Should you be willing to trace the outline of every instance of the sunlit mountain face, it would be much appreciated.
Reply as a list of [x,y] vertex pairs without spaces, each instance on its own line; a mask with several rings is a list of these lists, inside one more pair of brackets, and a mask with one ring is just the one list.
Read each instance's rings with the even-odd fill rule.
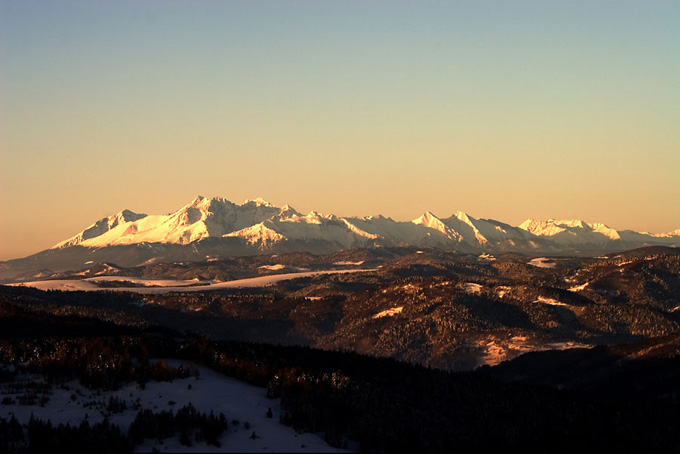
[[260,198],[248,200],[240,204],[219,197],[207,198],[199,196],[173,213],[161,215],[148,215],[125,210],[97,221],[79,233],[38,254],[0,264],[0,279],[5,282],[34,277],[41,273],[78,269],[89,263],[111,263],[122,266],[137,266],[147,263],[182,261],[204,261],[221,257],[247,256],[301,252],[315,254],[326,254],[342,250],[381,247],[426,247],[465,253],[514,253],[537,255],[594,256],[654,245],[674,247],[680,246],[680,229],[663,235],[611,229],[602,223],[590,223],[580,220],[528,220],[517,226],[491,219],[476,218],[460,211],[446,217],[439,217],[428,211],[411,221],[397,221],[385,216],[344,217],[312,211],[307,214],[300,213],[290,206],[277,207]]

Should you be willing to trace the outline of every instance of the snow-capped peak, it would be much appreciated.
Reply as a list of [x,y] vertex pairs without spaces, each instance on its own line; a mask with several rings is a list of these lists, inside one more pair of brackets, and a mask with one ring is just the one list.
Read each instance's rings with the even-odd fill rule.
[[589,225],[593,230],[594,232],[599,233],[613,240],[617,240],[621,239],[621,238],[617,230],[611,228],[602,223],[594,223]]
[[470,220],[470,219],[466,213],[462,211],[458,211],[454,213],[454,215],[456,218],[469,225],[472,225],[472,223]]
[[269,247],[273,244],[286,240],[285,236],[266,226],[264,221],[255,225],[224,235],[224,237],[240,237],[246,240],[250,244],[257,245],[262,249]]
[[577,219],[573,219],[569,220],[551,220],[554,224],[562,226],[580,228],[584,228],[589,227],[589,224],[581,220]]
[[518,226],[518,227],[531,233],[538,236],[552,236],[562,232],[566,231],[566,228],[558,226],[554,219],[544,220],[528,219]]
[[318,224],[322,224],[322,220],[324,216],[318,212],[313,210],[309,212],[305,217],[304,215],[304,221],[308,223]]
[[70,238],[57,244],[52,248],[58,248],[72,246],[80,244],[90,239],[95,238],[123,224],[132,223],[148,216],[145,214],[132,212],[131,210],[126,209],[116,214],[99,220],[80,233],[71,238]]
[[422,216],[411,221],[414,225],[420,225],[437,231],[441,233],[451,240],[457,241],[461,241],[462,239],[461,235],[456,231],[452,229],[448,226],[440,219],[432,213],[430,211],[426,211]]
[[526,230],[537,236],[551,237],[570,244],[587,243],[594,243],[611,240],[620,240],[621,236],[617,230],[613,229],[602,223],[588,223],[578,219],[562,220],[549,219],[544,221],[528,219],[518,227]]
[[184,207],[177,212],[190,208],[194,208],[198,209],[202,212],[206,213],[214,210],[217,206],[222,205],[227,205],[234,206],[234,204],[227,200],[223,198],[217,197],[208,198],[198,195],[194,200]]
[[[466,213],[461,211],[457,211],[452,217],[463,223],[471,228],[474,234],[476,242],[480,244],[487,244],[488,240],[479,230],[475,223],[476,219],[469,217]],[[447,225],[452,225],[449,221]]]
[[301,214],[296,210],[292,207],[290,205],[286,204],[279,211],[278,216],[282,218],[289,218],[295,216],[301,216]]
[[671,237],[680,236],[680,229],[678,229],[665,233],[657,233],[657,234],[645,232],[640,232],[642,233],[653,236],[653,237],[662,238],[669,238]]
[[250,204],[254,204],[255,206],[274,207],[274,205],[270,204],[270,203],[263,199],[258,197],[259,198],[252,199],[248,199],[240,206],[244,206]]
[[417,225],[420,225],[442,231],[443,233],[446,229],[446,227],[439,218],[429,211],[427,211],[422,215],[411,222]]
[[[554,219],[542,220],[528,219],[517,228],[491,219],[476,219],[459,210],[449,218],[441,219],[429,211],[412,221],[400,222],[381,215],[344,218],[312,211],[303,216],[288,204],[279,209],[261,198],[250,199],[240,205],[218,197],[207,198],[200,195],[174,213],[147,216],[127,210],[99,220],[77,235],[54,246],[60,248],[78,245],[93,248],[121,245],[144,244],[188,244],[207,238],[215,238],[216,243],[208,242],[204,244],[219,244],[218,237],[228,244],[223,247],[246,247],[250,246],[291,248],[304,247],[328,250],[335,248],[349,248],[376,244],[385,245],[423,245],[468,251],[507,250],[532,250],[543,248],[551,252],[577,250],[613,249],[653,244],[680,246],[680,229],[664,234],[650,234],[627,231],[620,232],[601,223],[590,224],[578,219],[560,220]],[[235,242],[233,237],[242,238],[246,243]],[[244,249],[238,249],[240,255]]]

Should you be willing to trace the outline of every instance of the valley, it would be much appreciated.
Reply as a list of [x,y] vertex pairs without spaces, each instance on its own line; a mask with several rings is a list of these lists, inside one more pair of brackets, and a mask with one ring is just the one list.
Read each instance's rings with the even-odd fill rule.
[[448,370],[471,370],[485,364],[494,365],[530,351],[559,349],[631,342],[677,333],[680,328],[680,254],[673,248],[654,247],[596,258],[560,257],[527,257],[513,254],[479,255],[433,249],[397,248],[356,249],[323,256],[300,254],[260,256],[197,263],[155,264],[129,268],[95,263],[84,269],[47,276],[43,280],[3,287],[3,297],[25,302],[25,308],[57,315],[74,314],[138,326],[162,325],[182,333],[194,333],[214,338],[310,346],[327,350],[347,350],[379,357],[387,357]]

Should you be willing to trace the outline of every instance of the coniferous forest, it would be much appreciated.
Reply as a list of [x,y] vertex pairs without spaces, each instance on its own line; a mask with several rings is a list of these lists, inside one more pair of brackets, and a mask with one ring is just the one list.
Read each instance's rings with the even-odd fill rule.
[[[268,396],[281,398],[282,413],[281,422],[302,431],[321,432],[329,444],[343,448],[349,439],[358,442],[361,450],[369,452],[467,452],[480,449],[520,449],[532,452],[572,452],[579,449],[627,452],[676,452],[680,446],[680,401],[678,391],[680,363],[677,359],[641,361],[630,370],[610,368],[606,376],[567,390],[548,385],[538,385],[506,380],[510,373],[495,373],[488,367],[472,372],[446,372],[384,358],[377,358],[346,352],[330,352],[301,347],[193,338],[150,329],[121,329],[108,325],[109,332],[103,337],[88,328],[93,320],[70,318],[64,322],[46,315],[26,314],[10,304],[3,303],[4,318],[13,317],[27,325],[49,323],[55,330],[47,337],[8,335],[0,341],[0,362],[45,375],[52,384],[74,379],[91,389],[114,389],[134,380],[142,385],[150,380],[167,380],[195,373],[190,364],[200,364],[266,389]],[[117,427],[106,422],[90,425],[85,421],[78,427],[55,425],[35,417],[24,427],[12,419],[0,419],[0,445],[2,452],[42,452],[59,448],[75,452],[130,452],[143,437],[180,436],[180,440],[201,440],[214,444],[228,425],[227,419],[239,415],[205,415],[187,406],[174,413],[140,410],[131,427]],[[663,369],[669,381],[663,395],[642,392],[646,372]],[[619,389],[607,395],[590,390],[602,380]],[[172,368],[163,361],[149,361],[159,357],[181,358],[187,366]],[[68,335],[76,325],[82,330],[78,336]],[[678,339],[666,339],[668,345],[678,345]],[[638,383],[627,383],[632,376]],[[112,412],[117,402],[110,402]]]
[[[50,389],[74,382],[94,393],[116,391],[133,384],[140,390],[151,384],[198,376],[200,366],[259,387],[273,402],[279,422],[298,431],[320,434],[330,446],[368,452],[467,452],[492,449],[508,449],[535,452],[613,451],[620,452],[680,452],[680,313],[677,308],[679,254],[666,251],[594,260],[563,259],[562,268],[546,269],[525,265],[512,258],[490,265],[458,257],[418,254],[408,255],[374,273],[285,281],[271,288],[143,295],[132,292],[67,292],[0,286],[0,386],[17,388],[2,398],[0,406],[25,405],[37,408],[31,420],[19,421],[9,413],[0,414],[0,452],[37,452],[60,449],[76,452],[133,452],[146,440],[176,437],[181,445],[203,444],[216,447],[229,438],[241,415],[199,411],[190,404],[156,410],[113,398],[92,402],[103,416],[135,411],[128,425],[113,424],[109,418],[64,425],[41,418],[39,408],[49,400]],[[551,349],[510,356],[514,349],[533,343],[571,343],[581,348]],[[503,348],[506,360],[470,368],[493,348]],[[575,290],[560,280],[561,272],[573,280],[586,272],[589,285]],[[39,381],[15,384],[21,374],[42,377]]]

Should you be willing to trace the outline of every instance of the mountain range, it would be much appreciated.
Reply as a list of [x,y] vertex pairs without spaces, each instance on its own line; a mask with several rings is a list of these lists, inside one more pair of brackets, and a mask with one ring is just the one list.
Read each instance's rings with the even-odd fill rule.
[[126,266],[158,262],[214,260],[219,257],[302,252],[323,254],[345,249],[393,246],[409,246],[453,250],[465,253],[499,253],[510,252],[534,255],[594,256],[651,245],[680,246],[680,229],[668,233],[654,234],[612,229],[601,223],[588,223],[581,220],[528,220],[517,226],[491,219],[478,219],[459,211],[448,217],[441,218],[428,211],[412,221],[397,221],[385,216],[341,217],[313,212],[304,215],[288,205],[279,208],[259,198],[237,204],[223,198],[199,196],[175,212],[163,215],[148,215],[127,210],[99,220],[76,235],[57,244],[52,248],[27,257],[0,263],[0,281],[20,281],[43,273],[81,268],[90,263],[106,262]]

